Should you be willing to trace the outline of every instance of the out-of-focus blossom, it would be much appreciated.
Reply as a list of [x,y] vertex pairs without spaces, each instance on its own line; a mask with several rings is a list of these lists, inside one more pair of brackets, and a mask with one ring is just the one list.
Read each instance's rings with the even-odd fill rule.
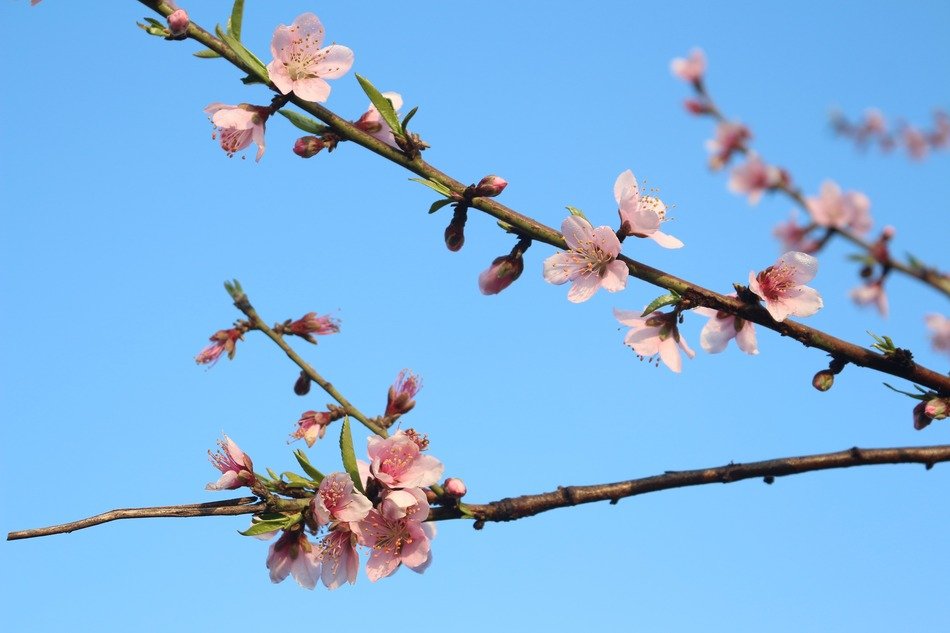
[[886,120],[883,114],[880,110],[874,108],[870,108],[865,111],[863,121],[861,125],[861,130],[864,134],[874,136],[887,134],[887,125]]
[[265,125],[270,112],[268,108],[244,103],[237,105],[229,105],[217,102],[207,105],[204,110],[211,118],[212,123],[216,126],[216,134],[220,134],[220,145],[229,157],[246,148],[253,142],[257,144],[258,148],[255,160],[259,161],[265,152]]
[[270,547],[266,562],[272,582],[279,583],[290,574],[302,586],[312,590],[321,574],[321,559],[322,549],[313,545],[302,531],[284,531],[278,539]]
[[422,453],[421,438],[416,434],[401,430],[388,438],[370,437],[368,441],[368,453],[370,460],[367,471],[386,489],[420,488],[438,483],[445,467],[437,458]]
[[715,170],[721,169],[728,163],[734,153],[743,149],[752,136],[750,131],[744,124],[731,122],[721,122],[717,124],[714,138],[706,142],[706,148],[711,154],[709,161],[710,167]]
[[463,480],[456,478],[447,478],[443,484],[443,489],[446,495],[458,499],[464,497],[467,492],[467,488]]
[[364,495],[355,489],[349,473],[338,472],[326,476],[321,482],[316,495],[312,498],[310,506],[312,514],[320,525],[326,525],[332,522],[355,522],[364,519],[373,506],[372,502]]
[[695,354],[677,328],[678,314],[655,311],[643,317],[637,312],[614,309],[614,314],[620,323],[631,328],[625,337],[624,343],[633,349],[641,359],[658,356],[670,370],[679,373],[682,367],[682,362],[679,350],[681,349],[689,358],[693,358]]
[[[354,123],[354,126],[367,133],[390,146],[398,149],[398,145],[395,140],[393,131],[383,118],[378,110],[374,105],[370,104],[367,111]],[[397,115],[403,104],[403,100],[400,94],[393,92],[386,92],[381,94],[390,101]]]
[[167,20],[168,26],[172,36],[179,36],[184,34],[190,23],[189,17],[186,11],[182,9],[177,9],[168,16]]
[[389,388],[385,413],[386,417],[398,416],[409,412],[415,405],[414,397],[421,388],[422,384],[421,378],[405,368],[398,375],[393,385]]
[[711,105],[708,101],[699,99],[686,99],[683,103],[685,109],[690,113],[696,115],[702,115],[711,113],[713,109]]
[[[735,338],[738,348],[747,354],[754,355],[759,353],[755,331],[752,323],[729,313],[717,311],[709,308],[700,307],[693,310],[698,314],[709,317],[709,320],[701,332],[700,344],[703,350],[709,353],[719,353],[723,351],[731,339]],[[727,296],[736,297],[735,292]]]
[[577,303],[589,300],[601,286],[612,293],[626,288],[628,273],[627,265],[616,259],[620,252],[620,243],[615,233],[608,226],[601,226],[595,229],[583,218],[572,215],[562,222],[561,230],[567,243],[569,250],[552,255],[544,261],[543,274],[547,282],[559,285],[569,281],[573,284],[568,293],[569,301]]
[[906,125],[901,132],[901,138],[911,158],[915,160],[923,160],[927,155],[929,151],[929,145],[925,136],[922,132],[913,126]]
[[841,188],[833,181],[828,180],[823,183],[818,197],[807,198],[807,207],[812,219],[817,225],[829,228],[842,229],[850,229],[859,234],[867,233],[873,224],[869,213],[870,205],[870,200],[865,194],[855,191],[842,192]]
[[944,352],[950,354],[950,319],[940,314],[933,313],[926,315],[925,320],[926,324],[931,333],[931,345],[934,350]]
[[489,295],[497,294],[508,287],[522,274],[524,267],[524,261],[520,253],[514,253],[495,258],[489,268],[484,271],[479,275],[478,282],[479,288],[482,294]]
[[666,221],[666,205],[656,197],[650,196],[641,196],[637,180],[631,170],[627,170],[618,176],[614,186],[614,191],[621,223],[621,231],[630,236],[652,239],[665,248],[679,248],[684,245],[679,239],[659,231],[659,226]]
[[267,65],[269,77],[282,94],[293,93],[302,99],[313,102],[325,102],[332,90],[325,79],[336,79],[348,72],[353,63],[353,52],[347,47],[334,44],[321,49],[324,38],[324,29],[319,19],[312,13],[304,13],[296,18],[291,26],[281,25],[275,30],[271,44],[271,50],[274,60]]
[[364,520],[355,525],[355,530],[360,538],[360,542],[372,549],[366,568],[367,577],[373,582],[390,575],[402,564],[419,573],[426,569],[430,561],[430,542],[435,534],[435,526],[430,523],[422,523],[407,517],[399,519],[388,519],[376,510],[372,510]]
[[359,564],[359,557],[356,549],[357,535],[345,524],[340,524],[324,537],[320,545],[322,552],[322,569],[321,578],[324,585],[331,590],[338,588],[345,582],[355,585]]
[[296,439],[304,439],[308,447],[312,447],[316,441],[323,438],[326,434],[327,426],[332,422],[332,415],[328,412],[319,412],[310,410],[303,413],[297,423],[298,427],[291,436]]
[[888,300],[883,285],[883,281],[879,279],[864,284],[851,290],[850,296],[855,303],[859,305],[863,305],[874,304],[877,308],[882,317],[888,317]]
[[340,330],[340,320],[327,315],[319,316],[315,312],[311,312],[298,319],[284,326],[284,331],[298,336],[312,343],[316,344],[316,339],[311,335],[326,335],[338,333]]
[[684,81],[695,83],[701,82],[706,68],[706,58],[703,50],[699,48],[695,48],[691,50],[688,58],[676,58],[671,61],[671,71],[673,75]]
[[747,195],[749,203],[753,205],[757,204],[765,191],[777,188],[788,182],[788,176],[778,167],[766,164],[755,154],[750,154],[747,161],[743,164],[733,169],[728,185],[730,191],[738,194]]
[[819,244],[816,239],[808,237],[815,225],[800,226],[797,221],[798,215],[798,209],[793,209],[789,220],[785,223],[778,224],[773,230],[773,234],[781,243],[780,251],[784,252],[793,251],[798,251],[806,253],[814,253],[817,249]]
[[226,434],[223,439],[218,441],[219,451],[214,454],[208,451],[209,457],[212,463],[223,475],[215,482],[207,484],[206,489],[211,490],[235,489],[252,485],[256,479],[253,470],[253,464],[251,458],[240,449]]
[[206,347],[197,355],[195,359],[197,364],[207,364],[214,365],[219,359],[222,354],[226,352],[229,359],[233,359],[236,351],[236,342],[243,339],[243,332],[235,327],[227,330],[219,330],[209,338],[211,344]]
[[944,148],[950,145],[950,115],[946,112],[942,110],[937,110],[934,114],[934,129],[929,138],[930,143],[933,148]]
[[813,256],[800,252],[793,252],[784,253],[773,265],[758,273],[749,272],[749,289],[765,301],[765,308],[775,320],[781,322],[791,315],[800,316],[809,316],[818,311],[824,303],[816,290],[803,285],[814,277],[817,272],[818,262]]

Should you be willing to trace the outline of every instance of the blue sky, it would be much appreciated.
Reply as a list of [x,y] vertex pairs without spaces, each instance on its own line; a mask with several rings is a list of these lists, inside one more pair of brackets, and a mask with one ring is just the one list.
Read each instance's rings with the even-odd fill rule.
[[[46,1],[31,9],[25,0],[0,4],[0,47],[7,62],[0,171],[1,411],[0,460],[7,496],[0,522],[4,531],[64,522],[118,507],[211,501],[223,496],[203,490],[216,477],[205,453],[225,431],[251,454],[258,469],[295,466],[286,440],[300,413],[330,401],[316,392],[299,399],[290,390],[297,372],[271,343],[250,335],[232,360],[205,371],[192,361],[210,334],[238,318],[221,284],[237,277],[265,319],[272,322],[314,311],[339,316],[344,331],[300,351],[360,408],[381,412],[387,387],[404,366],[422,374],[425,385],[405,423],[427,433],[448,474],[465,478],[472,502],[724,463],[862,447],[946,443],[947,424],[913,431],[908,400],[881,387],[882,376],[848,367],[828,394],[811,389],[810,377],[828,363],[823,355],[760,330],[760,356],[699,354],[679,375],[642,363],[625,347],[611,308],[639,309],[662,291],[639,282],[576,306],[539,274],[549,246],[531,246],[522,279],[499,296],[483,297],[476,288],[477,274],[514,244],[489,218],[471,214],[463,251],[449,254],[441,240],[450,213],[425,214],[434,196],[394,166],[349,144],[305,161],[289,152],[298,131],[276,118],[269,122],[265,158],[227,159],[212,139],[205,104],[269,101],[263,87],[246,87],[224,62],[193,59],[194,44],[147,37],[133,23],[148,14],[137,2],[85,3]],[[511,182],[500,201],[556,227],[570,204],[582,208],[596,225],[616,222],[613,181],[628,168],[674,206],[668,230],[687,246],[671,252],[645,240],[625,243],[627,255],[723,292],[779,256],[771,227],[788,217],[790,202],[770,196],[754,209],[726,190],[726,175],[708,172],[703,144],[713,126],[682,111],[688,88],[670,76],[669,60],[701,45],[709,56],[708,86],[725,112],[752,127],[756,149],[813,195],[827,177],[870,196],[875,225],[897,227],[893,249],[945,267],[948,153],[914,164],[902,156],[861,153],[828,131],[827,114],[835,105],[854,117],[869,106],[926,125],[933,107],[949,107],[950,9],[946,3],[595,3],[418,3],[386,9],[348,2],[248,2],[243,41],[266,61],[272,28],[310,10],[320,15],[330,39],[355,50],[355,71],[420,108],[413,125],[432,146],[425,159],[464,182],[495,172]],[[124,630],[162,631],[309,625],[330,628],[399,619],[456,629],[639,630],[882,630],[934,628],[949,619],[946,529],[950,468],[876,467],[672,491],[552,513],[475,532],[464,522],[440,524],[431,568],[421,577],[405,569],[385,581],[314,593],[266,577],[266,544],[239,536],[247,517],[127,521],[60,536],[2,544],[0,560],[9,582],[2,596],[9,631]],[[816,282],[827,306],[807,323],[863,345],[869,331],[891,335],[927,366],[943,371],[947,361],[929,348],[923,314],[948,311],[943,297],[909,279],[892,278],[890,319],[851,305],[846,294],[858,279],[840,242],[823,252]],[[352,74],[334,82],[328,108],[355,120],[368,102]],[[226,18],[230,2],[180,2],[204,27]],[[325,472],[339,464],[332,439],[309,452]],[[703,319],[688,314],[683,332],[696,349]]]

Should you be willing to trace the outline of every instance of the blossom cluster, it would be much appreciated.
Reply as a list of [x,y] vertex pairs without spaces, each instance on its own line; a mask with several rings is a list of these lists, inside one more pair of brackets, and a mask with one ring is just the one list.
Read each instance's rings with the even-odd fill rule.
[[875,145],[884,152],[889,152],[901,145],[913,160],[923,160],[930,152],[950,148],[950,114],[940,109],[934,110],[932,126],[928,129],[923,129],[903,121],[899,121],[894,129],[890,128],[883,113],[875,108],[869,108],[859,120],[851,122],[840,112],[833,112],[831,116],[831,127],[837,135],[851,139],[859,149],[864,149],[871,145]]

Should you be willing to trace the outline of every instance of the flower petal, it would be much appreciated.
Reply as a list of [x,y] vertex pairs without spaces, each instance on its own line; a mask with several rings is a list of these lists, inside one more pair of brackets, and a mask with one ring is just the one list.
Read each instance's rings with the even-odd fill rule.
[[614,189],[615,199],[619,206],[624,206],[623,202],[633,199],[634,203],[639,200],[639,189],[637,181],[631,170],[627,170],[620,174],[615,182]]
[[571,215],[562,222],[561,231],[570,249],[579,250],[586,244],[593,240],[593,229],[591,224],[586,220],[578,216]]
[[656,231],[649,235],[649,237],[658,243],[661,247],[672,249],[680,248],[684,246],[683,242],[677,238],[659,231]]
[[580,303],[586,301],[592,297],[600,286],[601,280],[596,274],[585,274],[577,277],[573,280],[573,284],[567,295],[568,300],[574,303]]
[[606,290],[610,292],[615,292],[625,289],[628,278],[629,272],[627,265],[621,261],[615,260],[607,265],[604,277],[600,281],[601,286]]

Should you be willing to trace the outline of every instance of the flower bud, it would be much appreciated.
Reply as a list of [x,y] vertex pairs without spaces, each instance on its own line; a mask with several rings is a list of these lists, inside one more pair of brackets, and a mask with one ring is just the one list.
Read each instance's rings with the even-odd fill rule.
[[303,396],[309,393],[311,385],[311,379],[305,372],[301,371],[300,375],[295,382],[293,389],[295,394],[299,396]]
[[524,267],[523,258],[518,254],[510,254],[495,258],[490,267],[481,273],[478,280],[479,287],[482,294],[489,295],[497,294],[509,286],[522,274]]
[[462,498],[466,494],[467,489],[463,481],[457,478],[447,478],[443,484],[443,488],[446,495],[458,499]]
[[455,217],[445,229],[444,238],[446,246],[451,252],[458,252],[462,247],[464,243],[464,216],[460,223]]
[[323,140],[315,136],[304,136],[296,140],[293,149],[294,153],[303,158],[309,158],[320,152],[325,146]]
[[813,378],[812,384],[814,388],[822,392],[828,391],[834,385],[834,374],[828,369],[817,372]]
[[179,36],[184,34],[190,23],[189,17],[186,11],[182,9],[177,9],[167,17],[168,26],[172,36]]
[[921,430],[928,426],[932,422],[932,418],[926,414],[926,403],[922,401],[917,404],[913,409],[914,428],[917,430]]
[[684,102],[685,109],[690,113],[696,115],[702,115],[710,113],[711,109],[708,103],[705,101],[694,99],[686,99]]
[[496,175],[489,175],[480,180],[475,189],[474,195],[484,197],[494,197],[500,194],[506,188],[508,184],[506,180]]
[[421,378],[407,370],[402,370],[397,377],[393,385],[389,388],[386,409],[384,414],[388,417],[397,417],[410,411],[415,405],[414,397],[418,392],[421,387]]
[[927,401],[924,407],[924,413],[932,419],[940,420],[948,417],[948,410],[950,410],[950,397],[941,398],[940,396]]

